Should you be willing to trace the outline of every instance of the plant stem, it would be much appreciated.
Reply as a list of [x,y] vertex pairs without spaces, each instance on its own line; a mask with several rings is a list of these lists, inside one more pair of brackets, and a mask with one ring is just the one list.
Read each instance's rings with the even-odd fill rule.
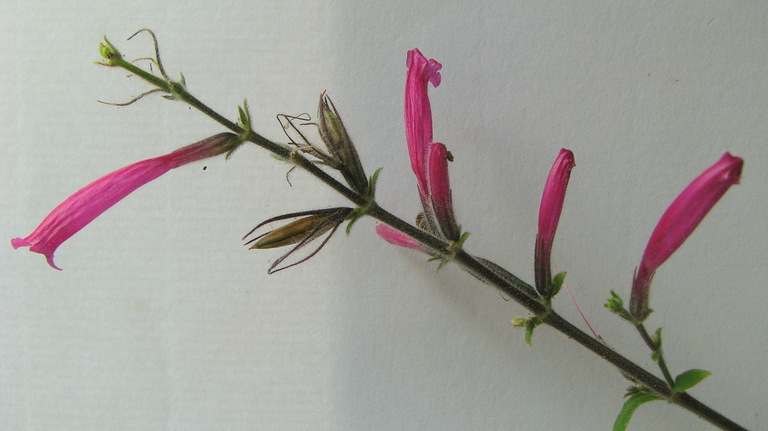
[[657,363],[661,371],[670,387],[674,387],[674,380],[669,371],[664,358],[662,347],[660,341],[658,344],[652,340],[646,329],[642,323],[635,324],[635,326],[646,344],[650,349],[651,351],[656,353]]
[[[347,187],[295,150],[271,141],[251,130],[246,130],[217,113],[192,95],[181,84],[162,79],[121,59],[114,64],[141,77],[162,90],[187,103],[233,132],[302,168],[359,206],[368,208],[366,214],[406,234],[442,256],[452,256],[451,260],[481,280],[493,286],[506,295],[514,299],[535,315],[543,319],[543,323],[557,330],[615,366],[624,374],[661,397],[689,411],[723,430],[741,431],[745,429],[684,392],[673,392],[670,385],[572,324],[528,292],[536,292],[533,287],[511,274],[502,276],[463,250],[452,250],[452,245],[406,222],[380,207],[373,201]],[[665,377],[670,378],[667,370]]]

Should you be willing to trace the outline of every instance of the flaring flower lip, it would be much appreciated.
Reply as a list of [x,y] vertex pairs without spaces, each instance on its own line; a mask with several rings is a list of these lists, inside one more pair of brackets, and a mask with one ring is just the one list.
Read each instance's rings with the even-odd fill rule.
[[637,271],[633,284],[630,309],[633,316],[642,320],[651,312],[648,306],[648,293],[653,274],[687,239],[707,214],[731,186],[738,184],[743,166],[743,160],[726,152],[719,161],[699,175],[672,203],[662,216],[650,238]]
[[428,83],[432,83],[436,88],[442,80],[439,71],[443,66],[434,59],[427,60],[417,48],[408,52],[406,64],[408,68],[405,97],[405,113],[406,137],[413,170],[416,175],[422,192],[427,193],[429,189],[428,185],[427,166],[433,135],[431,107],[428,95]]
[[443,66],[434,59],[427,59],[417,48],[408,52],[406,64],[408,68],[405,93],[405,115],[406,137],[412,168],[417,179],[420,196],[427,221],[432,231],[451,241],[459,240],[460,229],[454,218],[447,164],[449,155],[444,145],[438,142],[433,142],[432,115],[428,92],[428,82],[437,87],[441,81],[440,70]]
[[[433,59],[428,59],[416,48],[407,53],[406,65],[408,69],[405,92],[405,107],[404,111],[406,131],[406,137],[412,168],[417,179],[419,193],[424,211],[424,218],[428,231],[452,241],[458,240],[460,236],[460,229],[455,220],[453,210],[447,163],[450,156],[444,145],[433,141],[432,116],[428,92],[428,83],[432,83],[437,88],[442,80],[439,72],[443,65]],[[399,246],[427,251],[419,242],[386,225],[379,225],[376,232],[388,242]]]
[[157,178],[172,169],[193,162],[225,153],[233,149],[232,145],[238,136],[230,133],[222,133],[162,156],[138,162],[122,168],[98,179],[74,193],[55,208],[30,235],[24,238],[16,238],[11,241],[13,248],[30,247],[30,251],[45,255],[49,265],[58,270],[62,269],[53,264],[54,253],[61,244],[119,201],[141,186]]

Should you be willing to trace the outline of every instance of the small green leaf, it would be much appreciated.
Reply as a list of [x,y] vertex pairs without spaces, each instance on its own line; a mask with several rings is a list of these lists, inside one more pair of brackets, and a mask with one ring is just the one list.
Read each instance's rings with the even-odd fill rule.
[[438,265],[436,269],[436,272],[439,272],[444,266],[450,262],[450,261],[446,259],[442,259],[440,263]]
[[697,369],[692,369],[687,371],[686,371],[676,377],[674,385],[672,389],[676,392],[680,392],[685,391],[693,387],[702,381],[712,373],[705,370]]
[[375,194],[376,184],[378,180],[378,177],[383,167],[379,167],[369,179],[367,188],[365,192],[366,196],[371,200],[374,200]]
[[661,327],[656,330],[655,334],[651,337],[652,342],[654,343],[657,349],[661,348],[662,344],[662,329]]
[[535,316],[530,318],[526,319],[525,324],[526,332],[525,339],[526,343],[529,347],[532,345],[531,342],[534,329],[544,321],[538,316]]
[[471,234],[470,232],[464,232],[456,242],[451,245],[453,249],[457,251],[461,249],[462,248],[464,243]]
[[633,395],[626,401],[614,424],[613,431],[625,431],[632,416],[639,406],[645,403],[661,399],[658,395],[647,392],[641,392]]
[[559,272],[553,279],[552,286],[552,290],[551,297],[554,297],[559,292],[563,285],[566,274],[566,272]]
[[608,309],[612,311],[617,313],[623,309],[623,301],[619,295],[615,291],[611,290],[611,296],[604,305]]
[[536,325],[534,324],[530,324],[526,325],[526,332],[525,339],[526,343],[529,347],[533,344],[531,343],[533,332],[534,330]]
[[345,219],[350,221],[347,225],[345,230],[348,237],[350,235],[351,229],[354,223],[358,221],[362,217],[366,214],[368,208],[357,207],[349,213],[349,214]]
[[240,122],[244,129],[245,129],[246,133],[250,131],[251,127],[251,118],[247,102],[247,99],[244,99],[242,107],[238,106],[239,115],[240,119]]

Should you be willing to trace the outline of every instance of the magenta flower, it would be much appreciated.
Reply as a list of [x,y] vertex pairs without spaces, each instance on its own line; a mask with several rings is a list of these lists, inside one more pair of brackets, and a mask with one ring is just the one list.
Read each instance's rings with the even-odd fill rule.
[[678,249],[727,190],[733,185],[738,184],[743,165],[743,160],[726,152],[720,160],[701,174],[677,197],[662,216],[651,236],[634,279],[631,295],[630,310],[632,316],[641,321],[645,319],[651,311],[648,306],[649,290],[652,278],[656,270]]
[[546,298],[552,294],[552,282],[550,261],[552,245],[562,209],[571,171],[575,164],[573,153],[565,149],[561,149],[558,156],[549,173],[545,186],[540,207],[535,253],[535,278],[537,290]]
[[169,154],[135,163],[108,174],[87,185],[73,194],[55,208],[30,235],[24,238],[16,238],[11,241],[13,248],[30,247],[30,251],[45,255],[50,267],[61,270],[53,263],[54,252],[61,244],[119,201],[141,186],[157,178],[172,169],[193,162],[225,153],[233,149],[237,139],[236,135],[229,133],[222,133],[177,150]]
[[453,211],[447,164],[451,157],[443,144],[432,141],[432,116],[428,93],[428,83],[431,82],[435,87],[439,85],[441,80],[440,70],[442,65],[433,59],[427,60],[418,49],[412,49],[407,56],[407,64],[408,70],[405,95],[405,112],[406,138],[413,170],[417,178],[419,191],[427,222],[433,232],[443,236],[448,240],[455,241],[460,238],[460,229],[455,220]]

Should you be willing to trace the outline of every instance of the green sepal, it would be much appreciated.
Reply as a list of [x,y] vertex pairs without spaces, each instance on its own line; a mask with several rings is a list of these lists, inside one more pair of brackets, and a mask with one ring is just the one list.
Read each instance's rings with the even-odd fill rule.
[[122,56],[115,46],[109,42],[105,35],[104,38],[104,43],[100,43],[99,47],[100,55],[107,61],[103,62],[98,62],[98,64],[109,66],[115,66],[118,61],[122,59]]
[[469,232],[464,232],[457,241],[451,242],[448,248],[453,254],[454,255],[459,252],[462,248],[464,243],[469,237],[472,234]]
[[449,263],[449,260],[446,259],[442,259],[440,263],[438,265],[436,269],[436,272],[439,272],[445,265]]
[[514,318],[511,322],[514,327],[518,327],[525,328],[526,332],[525,337],[526,344],[530,347],[532,344],[532,337],[534,329],[542,323],[543,323],[544,319],[538,316],[533,317],[525,318]]
[[621,297],[613,290],[610,290],[611,296],[604,305],[604,307],[615,313],[619,313],[622,310],[624,310],[623,301]]
[[440,260],[440,262],[436,270],[438,273],[442,267],[449,263],[453,257],[460,251],[464,242],[472,234],[468,232],[463,233],[458,240],[450,243],[448,248],[451,252],[451,255],[447,256],[439,254],[435,255],[431,258],[427,260],[428,262]]
[[677,376],[674,383],[672,390],[676,392],[682,392],[687,390],[695,386],[709,376],[711,373],[705,370],[699,369],[692,369],[684,372]]
[[619,295],[613,290],[610,290],[611,298],[608,299],[604,305],[604,307],[626,320],[635,324],[639,323],[629,312],[629,311],[624,308],[623,301]]
[[354,208],[346,218],[349,222],[346,227],[345,232],[349,236],[352,227],[354,223],[367,213],[368,209],[363,207]]
[[239,117],[241,126],[248,132],[250,131],[251,127],[251,115],[248,108],[247,99],[244,100],[242,107],[238,106]]
[[369,201],[373,201],[375,196],[376,185],[378,180],[379,173],[383,170],[383,167],[379,167],[374,173],[368,180],[368,185],[365,191],[365,196]]
[[440,261],[436,269],[436,272],[439,272],[442,268],[444,266],[451,261],[444,256],[439,254],[437,254],[427,259],[427,263],[428,262]]
[[632,416],[639,406],[648,402],[662,399],[661,397],[653,393],[642,390],[638,390],[627,399],[615,421],[613,431],[625,431]]
[[349,235],[353,224],[359,219],[368,213],[370,209],[370,204],[373,200],[375,192],[375,188],[379,173],[384,168],[378,168],[368,181],[368,185],[365,190],[365,194],[369,203],[369,204],[355,208],[346,218],[349,222],[345,230],[347,235]]
[[566,276],[566,272],[560,272],[553,278],[551,295],[548,297],[553,298],[559,292],[562,287],[564,283],[564,280]]
[[531,324],[529,319],[526,325],[526,330],[525,339],[526,343],[529,347],[532,346],[532,338],[533,332],[536,326],[535,324]]
[[[240,123],[243,129],[243,133],[238,137],[237,142],[233,143],[233,147],[226,153],[225,159],[228,160],[233,153],[247,140],[251,130],[251,116],[248,107],[247,103],[247,99],[244,99],[243,105],[242,107],[238,106],[238,110]],[[183,81],[183,74],[182,76],[182,83]],[[274,152],[273,155],[274,158]]]
[[661,327],[656,330],[656,331],[652,337],[651,336],[651,341],[653,342],[657,349],[661,348],[662,346],[662,329]]
[[617,313],[624,309],[623,302],[621,298],[614,290],[610,290],[611,296],[604,305],[604,307],[615,313]]

